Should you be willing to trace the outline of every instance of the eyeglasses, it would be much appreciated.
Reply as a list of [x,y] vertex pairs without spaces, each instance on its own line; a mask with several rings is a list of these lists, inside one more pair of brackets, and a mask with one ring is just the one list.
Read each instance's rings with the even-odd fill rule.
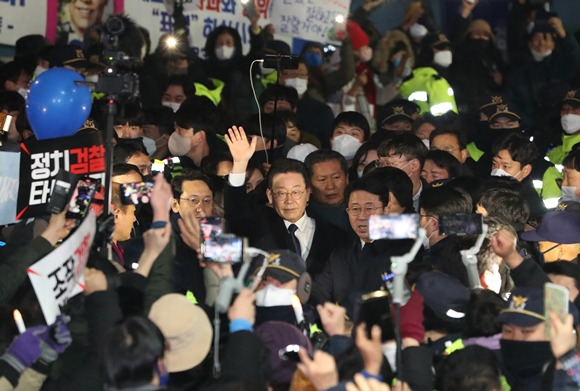
[[407,166],[406,165],[409,161],[408,159],[399,161],[397,162],[391,162],[387,160],[387,157],[382,157],[384,158],[379,158],[377,162],[378,163],[377,167],[390,167],[401,168],[400,165],[404,163],[403,167]]
[[275,200],[285,201],[290,193],[292,199],[296,200],[296,201],[300,200],[303,196],[306,190],[306,189],[302,190],[295,190],[291,192],[284,191],[272,192],[272,195]]
[[192,206],[196,208],[200,206],[202,203],[204,207],[208,206],[209,207],[213,205],[213,200],[212,198],[208,198],[200,199],[196,197],[193,197],[189,198],[180,198],[180,200],[188,201]]
[[366,215],[372,215],[377,210],[383,208],[383,206],[374,207],[368,206],[366,207],[355,206],[347,208],[349,214],[353,216],[359,216],[364,209]]

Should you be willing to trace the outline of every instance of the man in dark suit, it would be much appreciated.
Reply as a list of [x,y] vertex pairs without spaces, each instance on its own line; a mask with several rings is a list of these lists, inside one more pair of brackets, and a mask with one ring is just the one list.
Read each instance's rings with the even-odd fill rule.
[[[415,241],[409,239],[395,240],[387,239],[371,240],[369,229],[369,216],[389,214],[389,190],[380,176],[371,174],[362,177],[348,186],[345,195],[347,202],[347,211],[352,229],[357,235],[356,239],[348,242],[337,242],[324,271],[314,279],[311,300],[312,304],[320,304],[327,301],[338,302],[347,307],[347,310],[352,310],[352,306],[357,295],[370,292],[379,289],[382,284],[381,274],[390,272],[391,256],[406,254],[411,248]],[[403,198],[411,200],[413,187],[409,184],[406,188],[407,194]]]
[[297,252],[305,260],[307,270],[313,278],[321,272],[334,245],[346,240],[346,233],[334,225],[309,217],[305,209],[312,192],[306,167],[300,162],[292,159],[279,159],[272,164],[267,177],[268,186],[266,193],[270,206],[250,204],[247,198],[244,184],[248,162],[254,153],[258,138],[253,137],[249,143],[243,128],[234,127],[228,130],[226,140],[233,158],[233,166],[225,190],[225,216],[231,231],[237,235],[248,237],[251,246],[266,250],[287,249]]

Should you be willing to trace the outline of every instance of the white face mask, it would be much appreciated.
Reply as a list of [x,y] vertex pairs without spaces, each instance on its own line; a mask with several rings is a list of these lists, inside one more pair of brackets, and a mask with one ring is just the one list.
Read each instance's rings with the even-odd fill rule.
[[181,103],[172,102],[162,101],[162,106],[168,107],[172,109],[174,113],[177,112],[181,105]]
[[290,300],[295,293],[295,291],[291,289],[280,288],[273,285],[268,285],[264,288],[256,292],[256,306],[264,307],[283,306],[291,305],[292,301]]
[[359,56],[361,61],[363,62],[367,62],[371,60],[373,55],[373,50],[372,48],[368,46],[365,46],[359,49]]
[[416,39],[420,39],[424,37],[428,32],[428,30],[424,25],[417,23],[415,23],[415,24],[411,26],[409,32],[412,37]]
[[42,65],[37,65],[33,73],[33,78],[35,78],[41,74],[48,70],[48,69],[41,66]]
[[429,139],[423,139],[421,140],[428,150],[430,149],[430,143]]
[[550,50],[545,53],[541,54],[534,50],[535,49],[530,49],[530,51],[533,57],[536,62],[539,62],[543,60],[552,54],[552,51]]
[[360,178],[363,176],[364,170],[357,170],[357,177]]
[[442,50],[434,54],[434,58],[433,59],[434,63],[446,68],[450,66],[452,62],[453,58],[452,53],[450,50]]
[[356,152],[362,144],[358,139],[350,135],[347,134],[343,134],[333,138],[331,142],[332,150],[339,152],[340,154],[344,156],[347,161],[353,158]]
[[26,99],[28,94],[28,90],[24,88],[20,88],[19,87],[18,92],[24,99]]
[[410,65],[406,64],[401,75],[401,78],[405,79],[407,77],[412,74],[412,67]]
[[171,134],[171,135],[168,141],[168,148],[172,155],[177,156],[184,156],[190,151],[191,147],[191,139],[182,136],[176,132]]
[[[513,176],[504,170],[500,168],[495,168],[497,169],[492,169],[490,175],[496,177],[513,177]],[[519,175],[519,172],[518,173]],[[517,174],[516,175],[517,177]]]
[[284,83],[287,86],[292,87],[296,89],[299,96],[303,95],[307,90],[308,85],[308,81],[307,79],[297,78],[289,78],[291,79],[286,79]]
[[577,193],[577,188],[573,186],[562,186],[561,188],[562,194],[561,201],[572,201],[576,202],[580,201],[580,198],[576,195]]
[[574,114],[566,114],[561,117],[561,124],[563,129],[566,134],[572,134],[580,130],[580,115]]
[[221,47],[215,49],[215,53],[216,57],[220,60],[228,60],[232,58],[234,53],[235,49],[234,47],[225,46],[221,46]]
[[142,137],[142,142],[144,145],[146,149],[149,156],[153,155],[155,152],[157,148],[154,140],[150,138],[146,137]]
[[[435,232],[434,230],[430,235],[426,236],[424,240],[423,245],[425,249],[429,249],[430,247],[430,242],[429,244],[430,239]],[[430,217],[427,223],[422,228],[426,230],[427,230],[427,227],[433,219],[433,218]]]
[[89,75],[85,77],[85,81],[95,83],[97,83],[99,79],[99,75],[97,74],[92,74],[94,75]]

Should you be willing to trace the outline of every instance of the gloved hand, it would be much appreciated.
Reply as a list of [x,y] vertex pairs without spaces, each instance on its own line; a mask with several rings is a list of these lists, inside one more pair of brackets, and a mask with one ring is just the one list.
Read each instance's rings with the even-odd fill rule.
[[52,326],[37,326],[29,328],[22,334],[16,337],[12,343],[6,350],[0,359],[5,361],[19,372],[29,367],[40,358],[49,363],[55,361],[59,353],[61,353],[69,346],[72,341],[67,325],[69,318],[65,316],[59,316],[56,321]]

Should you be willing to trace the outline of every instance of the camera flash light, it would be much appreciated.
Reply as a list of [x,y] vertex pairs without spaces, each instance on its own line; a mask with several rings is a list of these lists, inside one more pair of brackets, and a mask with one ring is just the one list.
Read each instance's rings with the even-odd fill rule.
[[165,44],[166,42],[167,47],[172,49],[176,47],[177,45],[177,40],[175,37],[171,36],[167,37]]
[[343,15],[340,14],[335,17],[335,22],[338,23],[344,23],[345,20],[344,15]]

